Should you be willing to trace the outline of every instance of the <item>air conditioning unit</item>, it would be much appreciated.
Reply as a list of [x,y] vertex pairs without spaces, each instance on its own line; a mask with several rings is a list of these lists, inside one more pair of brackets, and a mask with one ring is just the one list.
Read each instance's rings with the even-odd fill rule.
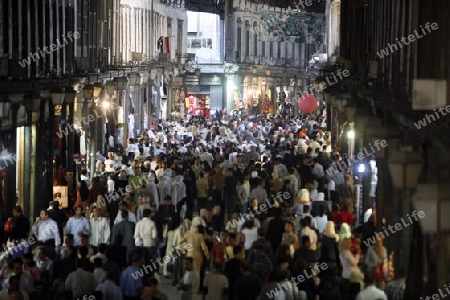
[[373,79],[377,78],[378,72],[378,62],[376,61],[369,61],[369,68],[368,77],[372,79]]
[[412,110],[432,110],[447,105],[447,80],[425,79],[413,79],[412,100]]

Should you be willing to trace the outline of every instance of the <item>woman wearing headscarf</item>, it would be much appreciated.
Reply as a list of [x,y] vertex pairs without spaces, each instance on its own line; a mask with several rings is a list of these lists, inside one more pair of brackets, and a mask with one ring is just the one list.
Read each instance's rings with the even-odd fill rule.
[[352,234],[351,231],[351,227],[346,223],[342,223],[340,227],[339,234],[339,240],[342,241],[347,238],[351,238]]
[[[182,249],[182,244],[186,241],[187,233],[190,231],[192,224],[191,220],[185,219],[181,225],[174,231],[172,244],[168,243],[166,253],[167,256],[173,248],[178,249]],[[173,285],[177,285],[181,278],[184,273],[184,259],[185,255],[184,252],[181,256],[175,257],[175,261],[173,269]],[[164,263],[163,274],[165,276],[169,274],[167,268],[168,264]]]
[[195,217],[192,222],[192,225],[190,229],[184,236],[184,238],[180,239],[181,244],[186,243],[192,246],[187,255],[189,257],[193,257],[194,269],[200,273],[203,264],[205,259],[209,262],[209,250],[205,242],[204,237],[199,231],[199,226],[202,226],[203,222],[202,218],[198,217]]
[[[329,260],[336,262],[338,261],[339,253],[338,248],[339,236],[335,231],[335,225],[333,221],[329,221],[326,223],[326,227],[322,238],[322,254],[328,257]],[[325,248],[327,252],[328,253],[323,253]]]
[[342,274],[344,294],[346,295],[349,293],[350,283],[350,276],[353,271],[359,269],[358,265],[360,260],[361,248],[360,250],[359,245],[355,245],[352,250],[352,241],[349,237],[342,240],[339,246],[340,259],[342,266]]

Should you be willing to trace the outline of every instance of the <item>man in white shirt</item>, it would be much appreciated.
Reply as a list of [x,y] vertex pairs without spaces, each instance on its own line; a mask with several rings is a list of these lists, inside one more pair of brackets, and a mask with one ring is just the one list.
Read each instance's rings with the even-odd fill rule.
[[110,221],[105,218],[99,216],[99,210],[95,205],[92,209],[92,211],[93,217],[89,219],[91,231],[90,239],[90,243],[91,245],[97,247],[99,244],[103,243],[107,243],[109,242],[110,234],[110,227],[109,222]]
[[80,179],[81,181],[85,181],[87,187],[89,188],[91,185],[92,184],[90,179],[87,175],[87,171],[88,170],[85,169],[81,170],[81,174]]
[[199,157],[202,162],[205,161],[208,163],[211,168],[212,168],[213,158],[213,157],[211,153],[205,151],[205,152],[202,153]]
[[237,154],[237,149],[233,149],[231,154],[229,156],[229,161],[230,165],[238,164],[237,163],[237,158],[238,152]]
[[81,206],[77,206],[75,210],[75,215],[69,219],[66,225],[65,232],[67,234],[72,234],[74,238],[74,246],[79,247],[77,246],[81,246],[81,239],[80,235],[83,234],[90,235],[90,226],[89,222],[86,218],[82,216],[82,208]]
[[317,250],[317,242],[318,238],[316,233],[315,230],[314,230],[310,228],[311,218],[309,217],[304,217],[306,218],[302,218],[302,220],[300,222],[302,228],[300,232],[300,236],[299,238],[300,240],[302,236],[309,236],[311,245],[310,246],[310,250]]
[[41,210],[40,215],[36,220],[32,227],[32,231],[36,236],[40,245],[44,246],[46,250],[47,255],[51,258],[55,258],[55,250],[57,253],[61,244],[61,240],[58,228],[57,223],[49,217],[49,212],[45,210]]
[[136,218],[135,214],[130,211],[128,209],[128,205],[126,201],[122,201],[121,203],[120,201],[118,213],[114,221],[114,226],[122,221],[121,211],[124,210],[128,210],[128,216],[128,220],[132,222],[136,223]]
[[144,209],[143,214],[143,218],[136,225],[134,235],[135,245],[144,249],[144,257],[147,263],[148,262],[152,261],[154,257],[156,252],[155,245],[157,235],[157,231],[156,227],[155,222],[150,219],[151,213],[151,209]]
[[107,189],[108,193],[114,193],[114,189],[115,183],[113,179],[112,180],[112,176],[111,174],[108,178],[107,183]]
[[114,155],[111,153],[110,153],[107,160],[106,159],[104,163],[105,165],[105,171],[109,173],[110,173],[114,172],[115,168],[115,163],[116,163],[114,159]]
[[379,289],[375,286],[375,279],[371,273],[367,272],[364,276],[364,279],[366,287],[364,290],[360,291],[357,295],[356,300],[388,300],[388,298],[384,291],[383,291]]
[[186,257],[184,261],[185,272],[180,282],[178,289],[181,291],[180,296],[180,300],[197,300],[197,294],[199,289],[200,281],[200,277],[198,272],[194,269],[193,262],[193,257]]
[[318,178],[319,179],[323,178],[325,174],[323,168],[323,166],[319,163],[317,158],[315,158],[311,161],[313,161],[312,174]]

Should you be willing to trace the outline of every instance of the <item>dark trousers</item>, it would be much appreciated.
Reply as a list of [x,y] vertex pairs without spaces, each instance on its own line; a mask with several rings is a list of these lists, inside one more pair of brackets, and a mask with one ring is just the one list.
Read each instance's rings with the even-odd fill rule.
[[150,263],[155,261],[157,255],[156,252],[156,247],[154,246],[152,247],[141,247],[142,254],[144,258],[146,263]]

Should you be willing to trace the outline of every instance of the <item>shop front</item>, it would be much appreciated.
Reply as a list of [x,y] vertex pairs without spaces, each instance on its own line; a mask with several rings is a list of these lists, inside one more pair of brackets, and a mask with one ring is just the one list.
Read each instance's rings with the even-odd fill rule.
[[[185,113],[189,115],[208,115],[212,112],[213,113],[218,110],[222,110],[224,106],[223,78],[223,74],[213,73],[206,73],[199,76],[187,75],[186,80],[185,107]],[[188,78],[190,76],[193,78]]]
[[185,105],[185,114],[193,116],[209,116],[211,109],[211,100],[210,96],[211,92],[209,86],[187,86],[186,90]]

